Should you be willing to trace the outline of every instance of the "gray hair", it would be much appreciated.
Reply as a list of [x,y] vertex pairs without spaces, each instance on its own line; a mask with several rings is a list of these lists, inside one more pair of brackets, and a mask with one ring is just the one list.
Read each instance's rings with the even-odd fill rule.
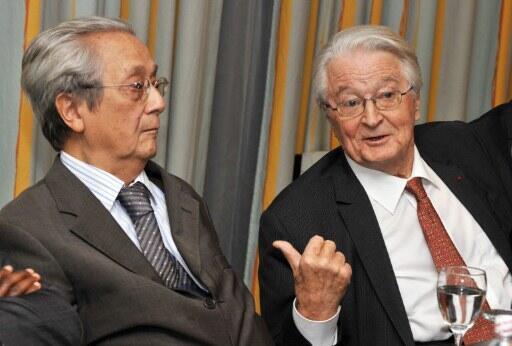
[[364,25],[349,28],[341,31],[334,35],[329,42],[316,59],[313,83],[313,90],[316,101],[321,105],[326,102],[327,84],[327,68],[332,59],[355,52],[357,50],[361,50],[371,52],[381,51],[388,52],[394,55],[401,63],[404,76],[412,86],[418,96],[422,86],[421,72],[416,54],[404,39],[387,27],[379,26]]
[[39,34],[30,44],[23,56],[21,84],[28,96],[35,114],[40,121],[43,133],[52,146],[57,151],[61,149],[71,130],[63,121],[59,115],[55,106],[55,99],[61,93],[71,93],[80,100],[85,101],[90,111],[97,107],[103,95],[102,89],[93,89],[101,85],[102,69],[97,53],[92,46],[87,44],[84,39],[88,34],[104,32],[123,32],[135,35],[130,25],[120,20],[101,17],[93,17],[78,18],[64,22]]

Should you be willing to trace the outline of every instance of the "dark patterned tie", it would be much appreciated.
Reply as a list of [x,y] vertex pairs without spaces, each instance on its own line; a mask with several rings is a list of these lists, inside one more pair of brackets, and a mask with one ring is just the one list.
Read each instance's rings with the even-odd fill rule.
[[138,182],[129,187],[123,187],[118,196],[120,202],[127,212],[133,222],[134,226],[140,246],[144,255],[162,279],[165,285],[174,290],[185,292],[190,294],[204,296],[205,292],[200,289],[190,277],[184,268],[165,247],[162,238],[153,209],[150,204],[149,193],[148,189],[142,183]]
[[[441,267],[451,266],[465,266],[466,264],[450,238],[439,216],[433,206],[422,185],[421,178],[417,177],[407,181],[406,190],[413,194],[417,201],[417,212],[420,224],[435,265],[438,271]],[[464,337],[464,343],[467,345],[494,338],[494,331],[492,323],[491,323],[480,316],[474,324],[472,328],[468,330]],[[490,308],[486,300],[482,310],[487,312]]]

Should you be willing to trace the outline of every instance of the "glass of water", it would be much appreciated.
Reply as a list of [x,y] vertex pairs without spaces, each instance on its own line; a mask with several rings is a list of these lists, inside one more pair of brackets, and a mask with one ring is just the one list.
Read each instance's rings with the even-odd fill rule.
[[454,336],[456,346],[462,345],[462,340],[466,331],[470,329],[478,317],[484,304],[487,285],[485,271],[478,268],[463,266],[450,266],[441,269],[438,274],[437,290],[438,302],[440,310],[445,321],[449,326]]

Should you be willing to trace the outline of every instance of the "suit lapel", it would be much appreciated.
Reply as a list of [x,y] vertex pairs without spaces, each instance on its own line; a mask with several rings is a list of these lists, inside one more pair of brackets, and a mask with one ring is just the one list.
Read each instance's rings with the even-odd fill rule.
[[386,247],[374,212],[366,193],[343,157],[340,161],[342,167],[338,166],[332,176],[334,182],[337,205],[339,213],[342,217],[366,272],[372,285],[388,316],[404,343],[409,346],[414,343],[407,316]]
[[56,202],[58,209],[71,232],[88,244],[120,265],[133,272],[142,275],[160,283],[161,281],[157,274],[143,255],[135,246],[109,213],[80,180],[73,175],[60,161],[58,156],[53,166],[45,179],[46,183]]

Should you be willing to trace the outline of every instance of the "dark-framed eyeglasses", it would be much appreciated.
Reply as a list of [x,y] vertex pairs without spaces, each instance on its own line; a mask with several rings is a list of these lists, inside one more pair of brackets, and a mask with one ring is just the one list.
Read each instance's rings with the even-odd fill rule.
[[142,81],[138,81],[131,83],[120,84],[116,84],[97,86],[93,86],[83,87],[86,89],[121,88],[127,88],[129,93],[130,98],[135,101],[145,102],[148,98],[150,87],[152,86],[159,92],[162,97],[165,95],[166,90],[169,83],[168,79],[164,77],[159,78],[154,80],[147,78]]
[[324,103],[323,106],[324,110],[336,111],[341,119],[347,119],[356,117],[362,114],[365,110],[367,101],[372,101],[377,109],[383,111],[388,111],[396,109],[402,103],[402,97],[415,88],[411,85],[406,91],[402,92],[398,90],[391,90],[380,92],[375,96],[368,98],[363,98],[355,96],[347,97],[340,97],[341,101],[336,104],[336,107],[332,107],[329,103]]

